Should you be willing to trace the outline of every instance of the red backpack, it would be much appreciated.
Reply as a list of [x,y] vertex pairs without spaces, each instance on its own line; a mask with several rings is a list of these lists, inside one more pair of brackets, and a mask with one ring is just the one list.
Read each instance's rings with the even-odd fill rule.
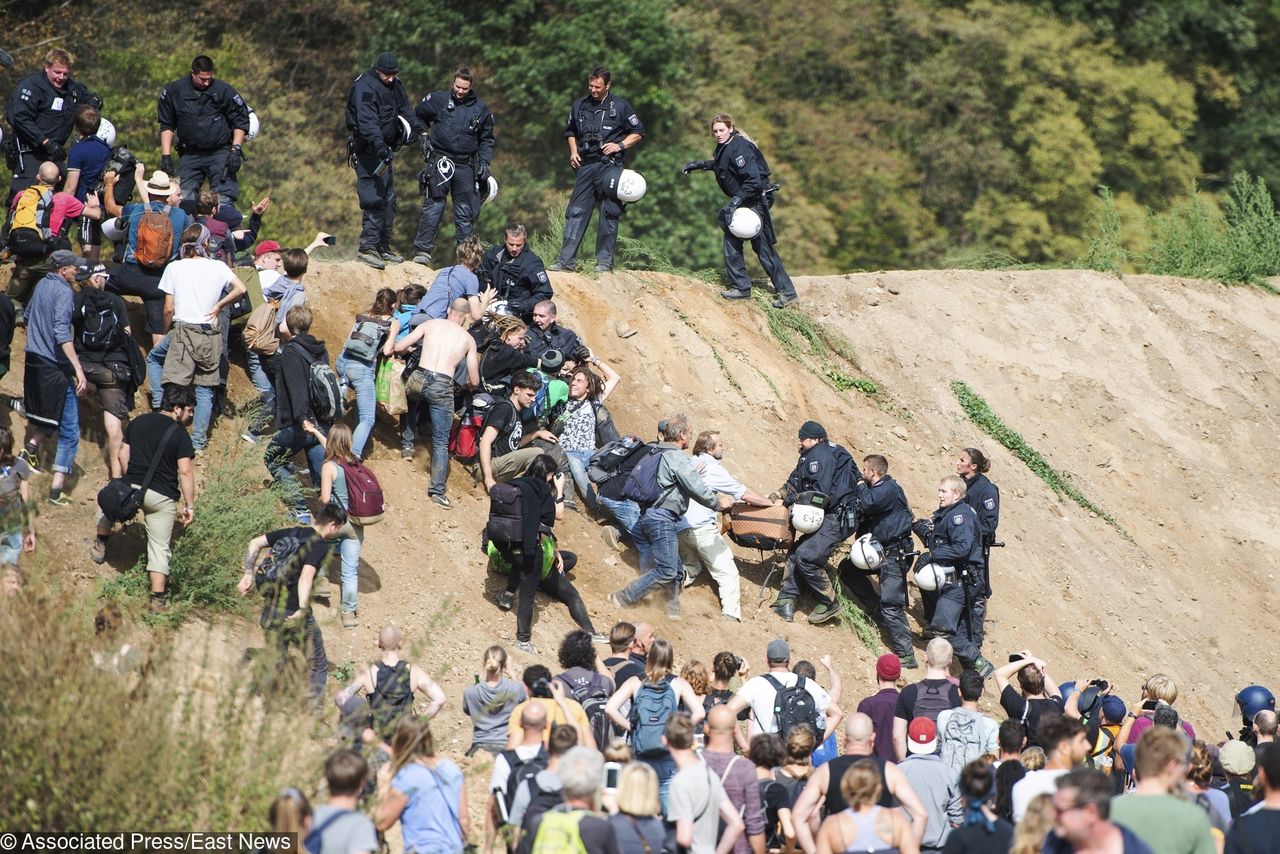
[[483,432],[487,417],[496,402],[489,394],[480,393],[475,395],[470,403],[465,407],[459,420],[452,428],[448,446],[448,452],[465,464],[479,460],[479,440]]
[[359,461],[343,462],[334,461],[340,466],[344,473],[348,499],[348,516],[352,522],[365,526],[374,524],[382,520],[385,512],[383,492],[378,480],[371,470]]

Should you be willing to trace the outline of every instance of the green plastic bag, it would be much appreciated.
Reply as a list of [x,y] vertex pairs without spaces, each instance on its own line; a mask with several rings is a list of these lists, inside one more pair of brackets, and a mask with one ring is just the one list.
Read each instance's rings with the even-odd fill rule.
[[[485,549],[489,559],[489,570],[505,574],[510,574],[511,566],[502,556],[493,542],[488,540]],[[547,579],[555,563],[555,541],[549,537],[544,537],[540,539],[543,555],[543,563],[541,573],[541,579]]]
[[407,399],[402,377],[405,366],[403,360],[394,357],[380,361],[375,376],[375,391],[376,403],[391,416],[397,416],[407,411]]

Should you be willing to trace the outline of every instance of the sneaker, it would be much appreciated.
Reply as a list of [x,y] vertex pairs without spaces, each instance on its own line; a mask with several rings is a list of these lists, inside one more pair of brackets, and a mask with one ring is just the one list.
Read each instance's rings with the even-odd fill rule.
[[42,472],[39,467],[37,455],[32,453],[28,448],[24,446],[18,456],[26,463],[33,474],[41,474]]
[[918,669],[918,663],[913,653],[906,656],[898,656],[900,667],[903,669]]
[[89,548],[89,554],[92,561],[96,564],[101,564],[105,562],[106,550],[106,544],[96,537],[91,542]]
[[65,507],[70,506],[74,503],[70,496],[65,493],[61,493],[57,498],[50,496],[48,499],[48,503],[54,506]]
[[683,572],[682,587],[687,588],[693,585],[696,579],[696,577],[687,572]]
[[504,590],[497,596],[497,604],[501,611],[510,611],[514,605],[516,600],[516,594],[510,591]]
[[617,593],[608,593],[606,599],[614,607],[621,610],[626,607],[621,600]]
[[357,614],[353,611],[342,612],[341,619],[341,623],[344,628],[357,628],[359,625]]
[[313,522],[310,512],[301,512],[295,513],[295,519],[298,525],[310,526]]
[[564,506],[567,510],[571,510],[575,512],[579,512],[579,507],[576,501],[564,501]]
[[600,264],[597,264],[593,271],[597,274],[603,274],[612,272],[612,267]]
[[414,450],[411,446],[407,448],[402,448],[401,451],[402,460],[412,462],[414,459]]
[[395,264],[399,264],[404,262],[403,256],[393,252],[387,251],[383,251],[379,253],[382,260],[388,263]]
[[609,637],[602,633],[596,632],[592,634],[592,641],[596,644],[607,645],[609,642]]
[[818,625],[840,618],[840,609],[834,606],[820,604],[811,612],[808,618],[808,622],[812,625]]
[[721,292],[720,296],[727,300],[750,300],[750,292],[738,290],[738,289],[731,288]]
[[604,525],[601,530],[603,540],[609,547],[616,551],[622,551],[623,549],[621,532],[615,527],[610,525]]
[[669,598],[665,606],[665,615],[669,620],[678,621],[681,619],[681,607],[678,599],[674,598]]
[[258,437],[251,432],[247,431],[241,434],[242,440],[254,445],[258,444]]
[[432,257],[430,253],[419,252],[413,256],[412,262],[427,266],[430,266],[432,262]]
[[385,269],[385,264],[379,254],[373,250],[360,250],[356,256],[357,260],[361,261],[376,269],[381,270]]
[[538,655],[539,653],[535,646],[529,641],[516,641],[515,648],[520,651],[532,655]]
[[429,499],[439,506],[446,509],[452,509],[453,505],[451,501],[444,495],[432,495]]
[[20,398],[10,398],[10,408],[21,417],[26,417],[26,413],[24,401]]
[[570,271],[570,268],[558,260],[550,266],[546,267],[546,272],[566,272]]
[[983,656],[980,656],[973,661],[972,668],[977,671],[984,680],[992,676],[995,669],[992,663]]
[[781,309],[798,300],[798,294],[790,294],[788,295],[780,295],[773,300],[772,299],[771,305],[776,309]]
[[319,575],[314,579],[312,591],[312,598],[330,599],[333,591],[331,583],[327,577],[323,575]]

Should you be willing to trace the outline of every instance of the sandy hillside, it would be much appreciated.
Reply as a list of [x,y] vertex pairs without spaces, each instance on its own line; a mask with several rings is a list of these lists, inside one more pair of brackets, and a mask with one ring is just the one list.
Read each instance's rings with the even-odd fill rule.
[[[857,351],[860,370],[883,388],[879,399],[832,389],[778,346],[759,307],[724,303],[707,283],[660,274],[553,275],[561,319],[625,377],[609,404],[621,429],[649,436],[657,419],[678,409],[691,413],[694,429],[719,428],[728,437],[728,468],[760,492],[777,488],[795,463],[798,423],[813,417],[856,456],[884,452],[919,516],[934,509],[937,478],[952,471],[958,449],[975,443],[989,453],[1004,502],[1000,537],[1009,545],[996,552],[987,654],[996,662],[1029,645],[1060,679],[1101,676],[1117,680],[1129,701],[1148,672],[1167,671],[1183,685],[1183,713],[1210,737],[1236,724],[1230,713],[1230,695],[1250,681],[1274,682],[1280,661],[1273,645],[1257,643],[1252,627],[1276,609],[1278,470],[1272,458],[1280,387],[1271,357],[1280,336],[1280,301],[1256,289],[1147,277],[1119,278],[1076,272],[906,272],[800,279],[801,310],[846,334]],[[388,421],[380,419],[371,460],[392,505],[386,522],[369,530],[364,552],[359,630],[341,630],[334,611],[320,617],[333,662],[357,662],[372,655],[379,625],[399,622],[421,646],[415,658],[437,675],[452,697],[440,725],[445,750],[457,757],[470,741],[459,698],[490,642],[514,642],[514,616],[497,611],[477,543],[488,502],[463,468],[454,465],[448,489],[457,506],[449,512],[425,502],[427,451],[420,443],[416,463],[402,462]],[[768,639],[787,636],[801,658],[833,653],[845,678],[849,707],[870,690],[875,654],[841,625],[788,624],[755,607],[764,573],[755,553],[742,552],[744,624],[721,622],[712,586],[702,580],[683,597],[684,620],[668,624],[658,607],[628,611],[626,618],[652,620],[685,660],[735,648],[759,671]],[[430,280],[432,272],[411,263],[380,272],[352,263],[318,264],[306,281],[318,315],[316,331],[335,355],[356,311],[366,309],[375,288]],[[1074,504],[1062,501],[1020,462],[970,425],[949,387],[958,378],[985,397],[996,413],[1121,525],[1132,540]],[[582,556],[575,578],[600,631],[619,618],[604,598],[635,575],[630,557],[607,551],[593,522],[571,513],[560,529],[562,544]],[[98,571],[81,556],[89,535],[88,504],[105,475],[91,449],[81,449],[86,472],[77,509],[46,508],[43,546],[89,576]],[[548,663],[570,621],[564,608],[540,598],[533,638]],[[1,391],[18,390],[21,335]],[[471,769],[479,791],[484,763]]]

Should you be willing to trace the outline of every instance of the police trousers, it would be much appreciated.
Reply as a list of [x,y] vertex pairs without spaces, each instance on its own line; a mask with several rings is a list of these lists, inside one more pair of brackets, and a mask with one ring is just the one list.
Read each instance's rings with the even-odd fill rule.
[[475,187],[475,172],[469,162],[454,160],[454,170],[451,178],[437,199],[429,188],[424,194],[420,223],[414,243],[415,252],[431,254],[435,248],[438,230],[445,208],[445,194],[452,196],[456,244],[473,233],[480,206],[480,196]]
[[906,567],[897,557],[896,553],[886,552],[885,559],[879,570],[879,593],[876,592],[871,582],[872,575],[858,570],[846,561],[841,564],[841,579],[863,607],[878,612],[879,622],[889,636],[889,647],[897,655],[906,657],[913,654],[913,650],[905,612],[907,601]]
[[239,189],[238,181],[227,172],[227,165],[230,155],[230,148],[223,148],[210,151],[187,150],[181,154],[177,170],[177,175],[184,199],[195,199],[203,183],[207,180],[211,190],[233,203],[238,199]]
[[603,161],[593,163],[584,163],[576,170],[574,186],[567,210],[562,248],[557,258],[557,264],[571,268],[593,212],[598,205],[600,212],[597,230],[596,259],[598,267],[613,268],[619,221],[626,206],[605,194],[606,174],[617,165]]
[[355,156],[356,190],[362,215],[359,251],[389,252],[395,213],[396,198],[393,180],[393,167],[389,165],[380,176],[374,173],[382,163],[374,152],[357,152]]
[[831,607],[835,604],[835,591],[827,574],[826,567],[830,556],[849,534],[842,513],[827,513],[821,526],[816,532],[804,536],[793,548],[788,558],[785,576],[778,596],[779,600],[797,600],[802,591],[802,585],[812,591],[820,604]]
[[972,664],[981,654],[982,631],[981,622],[985,615],[985,600],[980,573],[970,571],[968,579],[946,584],[938,595],[930,625],[936,629],[947,631],[949,640],[957,657],[966,665]]
[[[777,294],[790,297],[796,294],[793,282],[786,271],[770,237],[773,232],[764,230],[749,242]],[[750,292],[750,278],[747,272],[743,248],[744,241],[726,230],[724,234],[723,247],[727,280],[730,287],[745,292]]]

